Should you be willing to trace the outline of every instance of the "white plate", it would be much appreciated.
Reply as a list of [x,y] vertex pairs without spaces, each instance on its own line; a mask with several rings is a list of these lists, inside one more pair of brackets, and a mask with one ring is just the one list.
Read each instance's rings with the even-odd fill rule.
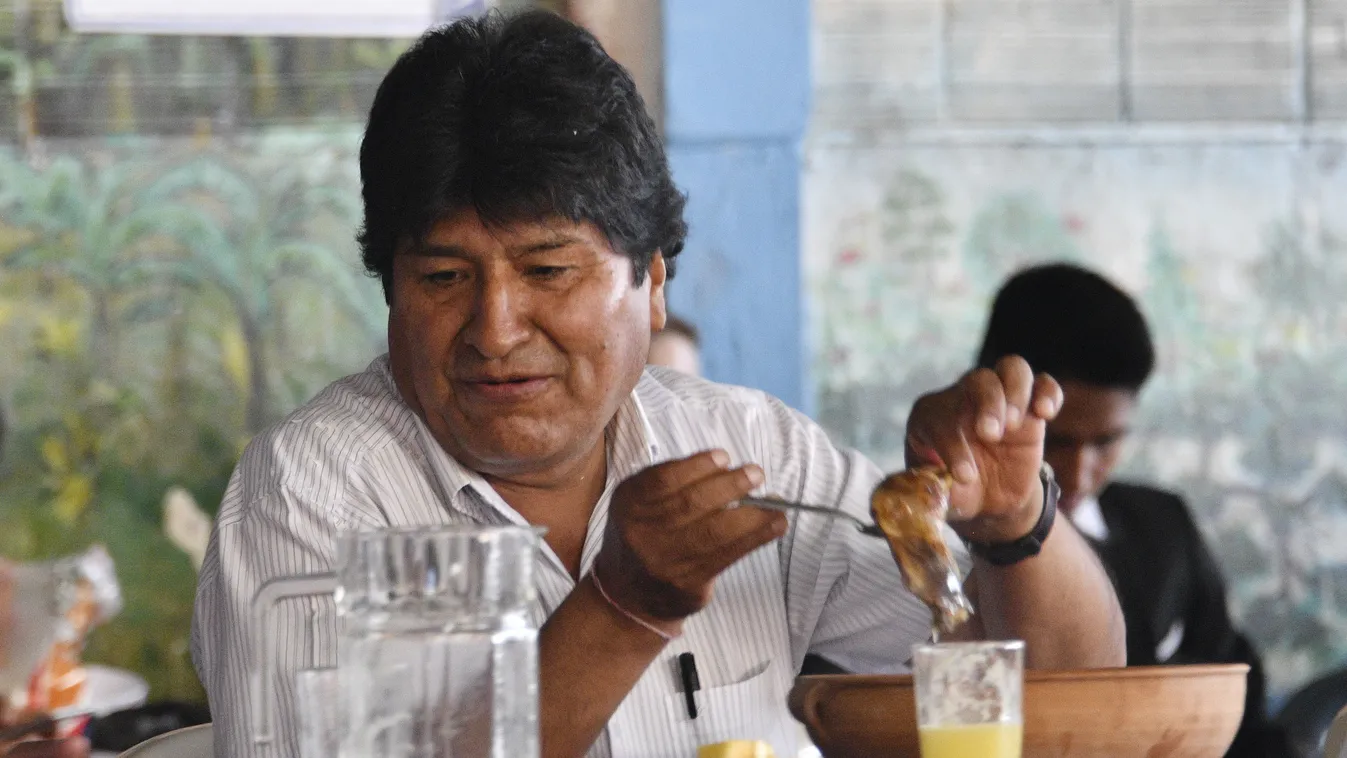
[[144,679],[132,672],[126,670],[96,665],[87,665],[85,686],[80,698],[80,706],[96,711],[97,715],[102,716],[115,712],[144,705],[148,699],[149,687]]

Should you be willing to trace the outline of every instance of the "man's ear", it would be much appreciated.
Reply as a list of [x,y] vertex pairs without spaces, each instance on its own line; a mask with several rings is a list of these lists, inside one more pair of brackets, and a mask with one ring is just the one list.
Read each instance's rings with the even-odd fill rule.
[[667,278],[667,268],[661,252],[657,250],[652,257],[648,269],[648,275],[650,282],[650,292],[651,334],[658,332],[664,328],[667,318],[667,307],[665,295],[665,285]]

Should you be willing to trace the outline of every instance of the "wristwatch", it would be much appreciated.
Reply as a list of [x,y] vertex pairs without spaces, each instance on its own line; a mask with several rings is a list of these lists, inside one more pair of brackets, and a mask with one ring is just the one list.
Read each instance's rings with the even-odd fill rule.
[[1009,566],[1028,558],[1038,555],[1054,523],[1060,491],[1051,467],[1045,461],[1041,465],[1039,474],[1044,495],[1043,507],[1038,521],[1028,534],[1014,541],[1002,543],[984,543],[970,542],[969,547],[972,552],[995,566]]

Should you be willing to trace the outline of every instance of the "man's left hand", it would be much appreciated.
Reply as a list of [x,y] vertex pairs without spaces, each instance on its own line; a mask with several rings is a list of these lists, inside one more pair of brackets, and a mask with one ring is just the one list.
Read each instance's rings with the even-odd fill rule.
[[1014,356],[1002,359],[993,370],[975,369],[950,388],[921,397],[914,406],[907,425],[907,459],[910,466],[922,464],[944,465],[956,479],[951,494],[949,521],[963,539],[993,544],[1013,541],[1030,532],[1040,516],[1043,496],[1039,473],[1042,460],[1046,423],[1056,416],[1062,405],[1063,393],[1059,384],[1047,374],[1034,375],[1026,361]]

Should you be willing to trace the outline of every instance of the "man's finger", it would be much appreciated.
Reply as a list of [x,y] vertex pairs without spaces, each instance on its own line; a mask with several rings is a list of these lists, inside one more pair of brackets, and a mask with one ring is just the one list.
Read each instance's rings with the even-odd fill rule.
[[1001,379],[996,373],[988,369],[979,369],[968,374],[960,383],[968,405],[967,412],[973,425],[972,432],[979,439],[988,443],[1000,442],[1005,430],[1006,397]]
[[1002,386],[1006,402],[1004,419],[1006,431],[1014,431],[1018,429],[1028,410],[1035,379],[1029,364],[1018,356],[1008,356],[997,362],[996,371]]
[[1047,374],[1040,374],[1035,378],[1030,406],[1034,415],[1045,421],[1050,421],[1060,412],[1064,399],[1064,394],[1060,385],[1054,378]]
[[732,502],[748,495],[766,481],[761,467],[754,464],[744,466],[709,477],[683,490],[682,497],[688,501],[699,514],[712,513],[723,509]]
[[691,484],[663,500],[653,504],[642,512],[641,518],[663,522],[670,528],[679,528],[705,518],[709,514],[721,512],[734,501],[749,494],[764,481],[763,473],[760,467],[750,464],[736,469],[716,471],[710,475]]
[[972,379],[971,373],[957,384],[939,393],[924,396],[917,401],[909,418],[907,437],[907,464],[909,468],[924,465],[937,465],[951,472],[958,483],[971,484],[977,483],[977,465],[964,432],[973,422],[974,401],[969,397],[967,386]]
[[[698,521],[688,526],[686,530],[686,539],[690,548],[689,552],[701,560],[714,559],[740,542],[744,537],[764,530],[773,531],[784,528],[788,523],[787,515],[778,511],[746,506],[729,508],[723,508],[704,516]],[[729,561],[737,560],[742,554]]]
[[623,489],[638,489],[642,496],[638,501],[653,502],[672,496],[689,485],[728,469],[731,461],[730,456],[724,450],[714,449],[695,454],[686,458],[664,462],[650,467],[625,480],[619,487]]
[[714,551],[707,556],[707,569],[716,577],[739,560],[783,535],[788,525],[786,514],[750,507],[730,509],[725,515],[738,517],[749,515],[741,512],[756,511],[760,517],[756,528],[741,529],[736,537],[722,544]]
[[906,464],[908,468],[914,468],[920,466],[932,466],[943,469],[949,468],[935,449],[932,443],[923,435],[916,431],[910,431],[906,439]]

